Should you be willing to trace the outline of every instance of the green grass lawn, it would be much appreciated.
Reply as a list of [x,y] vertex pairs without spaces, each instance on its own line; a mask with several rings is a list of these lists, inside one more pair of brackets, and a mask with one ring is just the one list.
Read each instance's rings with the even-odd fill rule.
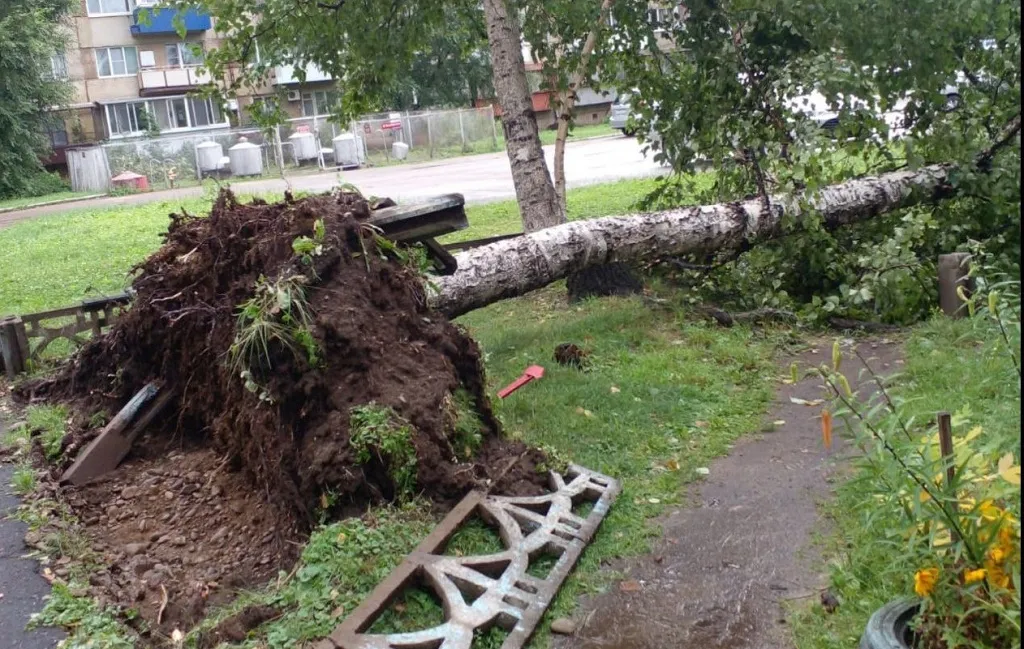
[[81,192],[65,191],[46,195],[27,198],[18,198],[14,199],[0,200],[0,210],[27,208],[31,206],[49,202],[56,201],[73,199],[96,195],[96,192]]
[[[905,420],[914,419],[916,428],[934,421],[937,412],[945,410],[965,416],[969,423],[953,428],[955,436],[974,426],[981,426],[987,437],[1007,451],[1020,452],[1020,385],[996,328],[981,319],[955,321],[938,317],[913,329],[905,348],[905,368],[892,391],[904,401]],[[914,566],[901,566],[901,548],[890,543],[884,530],[906,524],[896,515],[874,510],[868,523],[864,515],[864,494],[856,475],[837,489],[838,499],[822,508],[833,528],[822,541],[832,588],[842,604],[830,615],[817,604],[799,611],[792,626],[798,649],[832,649],[838,647],[856,647],[870,615],[887,601],[913,594]],[[1019,358],[1019,333],[1014,344]]]

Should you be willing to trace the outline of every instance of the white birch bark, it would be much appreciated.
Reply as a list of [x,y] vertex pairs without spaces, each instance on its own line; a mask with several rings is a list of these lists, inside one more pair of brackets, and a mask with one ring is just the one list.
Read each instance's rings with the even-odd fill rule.
[[434,279],[438,291],[430,295],[430,304],[451,318],[502,299],[522,295],[589,266],[617,261],[635,261],[660,255],[673,255],[734,249],[778,236],[783,232],[782,221],[816,211],[821,214],[828,229],[866,220],[901,208],[948,197],[953,193],[947,182],[949,166],[935,165],[912,171],[898,171],[875,177],[862,178],[823,188],[813,195],[783,195],[771,197],[771,211],[765,212],[762,200],[680,208],[655,213],[610,217],[566,223],[457,254],[458,270],[452,275]]

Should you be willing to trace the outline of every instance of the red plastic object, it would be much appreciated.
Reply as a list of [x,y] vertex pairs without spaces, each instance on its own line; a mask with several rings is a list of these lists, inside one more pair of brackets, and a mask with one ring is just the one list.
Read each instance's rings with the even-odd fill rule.
[[531,381],[543,377],[544,373],[544,368],[537,365],[533,365],[528,367],[522,375],[512,383],[498,392],[498,397],[504,399],[522,386]]

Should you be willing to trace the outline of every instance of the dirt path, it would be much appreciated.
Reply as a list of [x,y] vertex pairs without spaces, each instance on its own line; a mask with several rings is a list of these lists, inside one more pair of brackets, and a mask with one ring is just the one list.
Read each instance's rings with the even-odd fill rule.
[[[626,563],[624,581],[607,593],[584,602],[578,618],[585,621],[574,637],[561,639],[555,646],[563,649],[791,649],[793,645],[783,619],[785,602],[816,598],[824,582],[814,569],[816,554],[809,541],[819,521],[816,504],[829,493],[833,461],[823,448],[818,408],[794,404],[789,398],[815,399],[822,396],[818,381],[812,378],[781,387],[767,421],[786,421],[773,432],[750,436],[738,442],[731,454],[711,464],[709,478],[692,493],[694,506],[676,510],[663,520],[664,536],[652,554]],[[859,343],[859,349],[874,370],[887,373],[899,366],[899,346],[888,341]],[[830,359],[831,345],[823,345],[794,359],[803,367],[820,365]],[[852,359],[844,360],[844,371],[853,382],[863,366]],[[792,357],[781,362],[780,374],[787,374]]]

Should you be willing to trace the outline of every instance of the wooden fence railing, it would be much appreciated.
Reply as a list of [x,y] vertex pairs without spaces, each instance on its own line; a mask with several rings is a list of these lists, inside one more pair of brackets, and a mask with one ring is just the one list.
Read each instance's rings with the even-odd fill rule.
[[75,306],[0,319],[0,361],[7,376],[13,378],[19,373],[26,371],[32,364],[41,360],[43,354],[50,344],[59,339],[66,339],[77,345],[84,344],[87,333],[97,335],[114,322],[121,312],[130,302],[130,295],[123,293],[117,295],[86,300]]

